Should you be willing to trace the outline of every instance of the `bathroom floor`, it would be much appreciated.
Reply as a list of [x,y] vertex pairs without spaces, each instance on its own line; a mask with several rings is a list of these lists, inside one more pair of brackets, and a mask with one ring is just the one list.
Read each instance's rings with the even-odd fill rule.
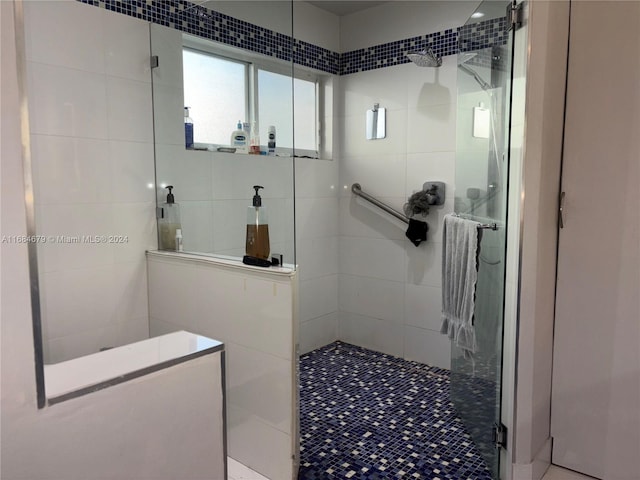
[[491,474],[455,412],[449,398],[449,371],[408,361],[340,342],[335,342],[300,357],[301,409],[300,415],[301,455],[299,480],[357,479],[361,480],[396,479],[491,480]]

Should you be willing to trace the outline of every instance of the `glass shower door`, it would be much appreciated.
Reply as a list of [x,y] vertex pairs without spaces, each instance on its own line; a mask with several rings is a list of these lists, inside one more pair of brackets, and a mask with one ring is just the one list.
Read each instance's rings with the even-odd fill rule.
[[506,241],[506,226],[509,152],[508,147],[510,119],[510,97],[512,78],[512,59],[513,31],[507,31],[506,11],[510,1],[484,1],[459,32],[459,44],[457,86],[457,140],[456,151],[455,212],[461,216],[489,224],[496,223],[497,229],[481,229],[474,322],[478,351],[469,359],[452,342],[451,397],[458,414],[479,450],[494,478],[499,478],[499,448],[496,441],[496,430],[500,424],[501,402],[504,293]]

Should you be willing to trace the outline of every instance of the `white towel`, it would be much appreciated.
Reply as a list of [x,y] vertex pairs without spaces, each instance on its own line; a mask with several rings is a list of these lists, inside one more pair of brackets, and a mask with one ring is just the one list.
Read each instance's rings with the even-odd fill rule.
[[442,292],[442,316],[441,333],[448,335],[463,352],[466,358],[470,358],[477,350],[477,345],[473,321],[475,305],[476,284],[478,275],[479,242],[481,234],[480,223],[458,217],[454,215],[446,215],[444,219],[443,232]]

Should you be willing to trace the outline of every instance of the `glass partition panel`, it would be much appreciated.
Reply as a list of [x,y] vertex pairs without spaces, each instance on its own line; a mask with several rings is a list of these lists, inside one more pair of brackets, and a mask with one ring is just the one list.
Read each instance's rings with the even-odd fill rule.
[[479,231],[480,246],[474,317],[473,322],[478,348],[476,354],[466,355],[452,343],[451,382],[451,397],[458,413],[496,479],[499,478],[499,453],[494,436],[496,426],[500,425],[504,288],[506,241],[506,210],[509,151],[508,147],[510,110],[512,33],[507,31],[505,15],[508,1],[484,1],[460,31],[460,52],[458,56],[457,128],[455,212],[461,216],[497,226],[496,230],[484,228]]
[[[152,71],[155,148],[156,182],[159,223],[175,206],[168,207],[169,185],[180,218],[171,228],[181,228],[183,250],[190,253],[226,256],[239,260],[246,254],[247,210],[253,204],[254,186],[261,186],[261,209],[267,212],[270,254],[282,254],[285,264],[295,265],[294,232],[294,186],[292,145],[286,150],[284,144],[293,140],[292,21],[292,2],[225,2],[209,1],[192,7],[185,15],[204,28],[189,29],[189,35],[177,29],[151,24],[151,54],[157,57],[157,65]],[[276,148],[269,151],[268,129],[272,125],[276,132]],[[175,250],[176,242],[161,242],[160,249]],[[193,145],[187,140],[187,128],[193,128]]]

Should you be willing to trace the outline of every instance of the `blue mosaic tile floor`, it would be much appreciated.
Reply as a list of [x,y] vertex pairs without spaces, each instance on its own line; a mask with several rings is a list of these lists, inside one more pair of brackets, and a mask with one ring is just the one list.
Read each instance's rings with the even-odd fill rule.
[[454,410],[449,397],[449,371],[401,359],[340,342],[336,342],[300,357],[301,435],[301,457],[298,480],[367,479],[491,480],[490,472]]

